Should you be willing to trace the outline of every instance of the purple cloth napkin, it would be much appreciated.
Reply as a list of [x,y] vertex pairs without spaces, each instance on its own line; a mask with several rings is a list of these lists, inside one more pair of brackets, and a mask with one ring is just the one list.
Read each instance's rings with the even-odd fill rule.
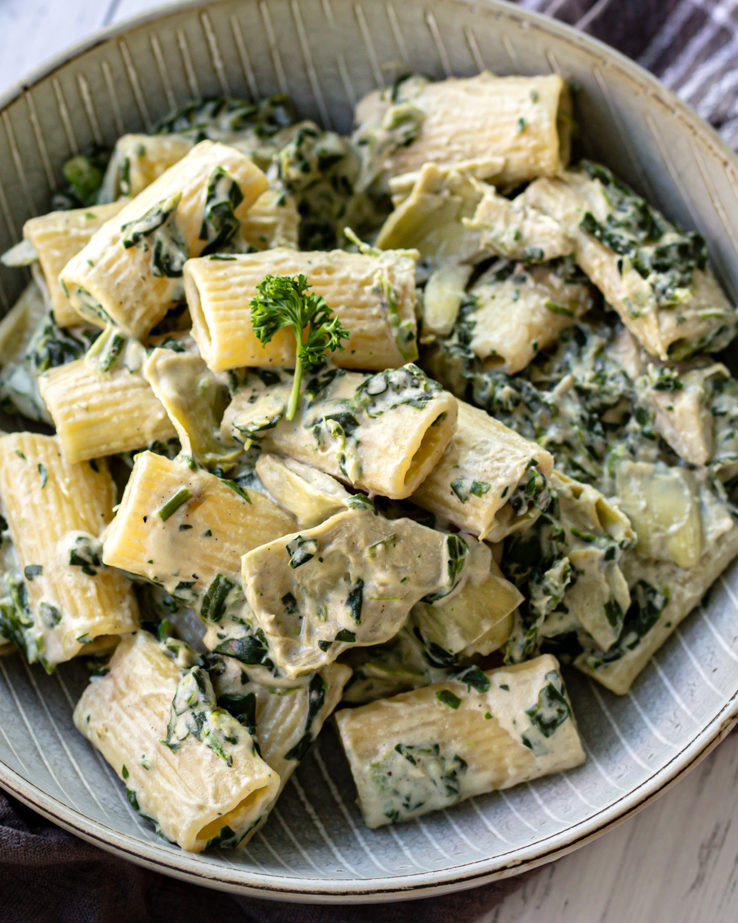
[[[212,891],[151,872],[104,852],[53,825],[0,792],[0,919],[6,923],[45,923],[89,923],[93,921],[168,920],[258,921],[262,923],[365,923],[421,920],[425,923],[471,923],[492,910],[508,894],[536,872],[451,895],[402,903],[353,907],[287,904]],[[731,0],[522,0],[521,6],[552,15],[610,44],[651,70],[722,133],[728,143],[738,148],[738,9]]]

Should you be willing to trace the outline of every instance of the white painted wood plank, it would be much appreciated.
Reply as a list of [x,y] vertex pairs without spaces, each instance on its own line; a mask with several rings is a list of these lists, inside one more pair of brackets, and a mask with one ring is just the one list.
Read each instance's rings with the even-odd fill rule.
[[113,11],[113,17],[112,21],[117,22],[144,13],[150,12],[154,5],[146,0],[118,0]]
[[594,842],[529,876],[522,888],[508,896],[497,908],[481,916],[476,923],[622,923],[626,921],[678,921],[682,923],[734,923],[738,915],[738,732],[734,733],[675,787],[635,816]]
[[0,9],[0,89],[4,89],[22,78],[49,58],[100,28],[105,22],[111,0],[72,0],[66,3],[55,0],[3,0]]

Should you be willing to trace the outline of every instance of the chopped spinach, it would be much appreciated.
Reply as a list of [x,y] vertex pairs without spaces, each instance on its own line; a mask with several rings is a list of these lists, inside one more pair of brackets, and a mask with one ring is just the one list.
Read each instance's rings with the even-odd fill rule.
[[200,616],[204,621],[216,622],[221,620],[226,611],[228,597],[236,585],[234,581],[222,574],[218,574],[213,580],[203,596],[200,608]]
[[227,247],[232,241],[240,228],[240,222],[234,212],[243,200],[243,194],[236,180],[221,166],[216,166],[207,181],[205,206],[199,238],[208,242],[200,255],[205,256],[215,253]]
[[289,565],[293,569],[301,566],[313,558],[317,552],[318,548],[318,544],[315,539],[305,538],[301,535],[297,535],[294,539],[286,544],[286,551],[290,558]]

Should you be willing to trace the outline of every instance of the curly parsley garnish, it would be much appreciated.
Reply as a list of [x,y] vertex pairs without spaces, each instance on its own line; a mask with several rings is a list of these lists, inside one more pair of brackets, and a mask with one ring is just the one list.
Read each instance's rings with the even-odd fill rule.
[[303,372],[313,369],[323,361],[326,353],[343,348],[341,340],[348,339],[350,334],[335,316],[322,296],[306,293],[310,287],[305,276],[300,274],[294,277],[267,275],[258,286],[257,295],[251,300],[251,316],[254,333],[263,344],[267,344],[278,330],[291,326],[296,338],[296,354],[293,386],[286,413],[286,419],[293,419],[297,408]]

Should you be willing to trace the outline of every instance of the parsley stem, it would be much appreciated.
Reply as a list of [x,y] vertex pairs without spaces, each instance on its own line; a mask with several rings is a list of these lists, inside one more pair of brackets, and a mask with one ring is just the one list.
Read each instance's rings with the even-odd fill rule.
[[287,406],[286,419],[291,420],[294,418],[299,400],[303,369],[303,363],[299,345],[302,331],[300,331],[298,335],[298,345],[296,353],[296,359],[292,389]]

